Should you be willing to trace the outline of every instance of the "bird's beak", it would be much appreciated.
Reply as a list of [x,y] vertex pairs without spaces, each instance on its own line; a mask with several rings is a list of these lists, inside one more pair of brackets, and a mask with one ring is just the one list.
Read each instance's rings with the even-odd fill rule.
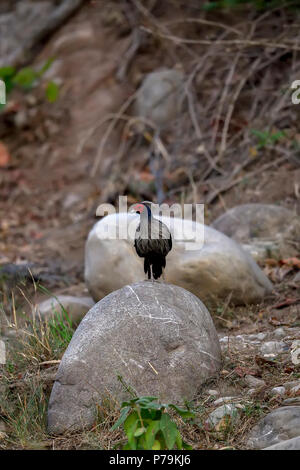
[[135,204],[132,209],[133,212],[138,213],[142,213],[144,209],[144,208],[143,204]]

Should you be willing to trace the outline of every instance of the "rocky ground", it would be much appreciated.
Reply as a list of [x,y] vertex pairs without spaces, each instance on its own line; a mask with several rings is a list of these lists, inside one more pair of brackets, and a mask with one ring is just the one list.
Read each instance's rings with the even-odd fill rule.
[[[15,88],[0,115],[0,243],[1,335],[7,347],[7,360],[0,370],[0,449],[60,449],[111,448],[124,442],[123,431],[109,431],[119,414],[119,405],[101,407],[91,430],[52,436],[47,433],[46,422],[48,402],[58,366],[80,320],[94,303],[85,283],[85,242],[96,221],[96,207],[103,202],[116,203],[118,194],[126,194],[130,203],[163,195],[166,202],[205,202],[205,223],[218,230],[218,239],[203,249],[203,255],[184,287],[200,296],[205,289],[216,294],[205,302],[217,329],[224,360],[218,375],[199,387],[195,399],[187,404],[197,412],[197,419],[187,424],[175,417],[183,437],[196,449],[242,449],[268,447],[276,444],[299,448],[300,370],[296,341],[300,341],[299,154],[299,107],[291,105],[287,89],[300,68],[294,31],[297,23],[293,12],[281,9],[261,13],[248,9],[231,14],[221,11],[203,14],[196,5],[184,10],[178,1],[171,8],[151,1],[146,9],[136,0],[128,11],[128,1],[73,2],[74,10],[65,12],[48,5],[57,21],[44,27],[45,35],[30,29],[30,21],[23,29],[25,45],[31,54],[10,55],[16,50],[13,31],[10,45],[8,33],[6,54],[1,54],[1,65],[31,66],[39,69],[50,57],[56,60],[41,78],[30,90]],[[164,154],[161,176],[151,163],[149,136],[129,121],[136,91],[147,74],[163,66],[177,69],[184,77],[185,102],[179,116],[159,136]],[[120,258],[122,263],[106,289],[105,294],[140,278],[117,284],[131,264],[138,263],[132,254]],[[264,287],[258,282],[246,261],[244,271],[238,271],[233,261],[240,265],[240,245],[257,260]],[[61,306],[47,300],[53,294],[59,297],[72,321],[59,324],[53,318],[53,310],[61,311]],[[51,104],[45,99],[45,89],[52,80],[59,86],[59,98]],[[237,243],[222,269],[224,233]],[[247,203],[261,204],[239,213],[233,218],[228,209]],[[3,2],[1,21],[12,21],[5,18],[19,2]],[[257,42],[240,48],[235,45],[236,36]],[[218,281],[214,285],[207,275],[212,266]],[[47,323],[32,323],[32,317],[49,318]],[[108,263],[95,271],[102,272],[114,262],[108,257]],[[91,292],[97,301],[98,278]],[[169,278],[175,283],[175,260]],[[276,46],[275,36],[283,38],[280,47]],[[182,280],[190,267],[187,258]],[[261,45],[262,36],[273,44]],[[265,131],[259,138],[252,130]],[[267,288],[268,282],[274,283],[272,293]],[[236,292],[244,302],[235,302]],[[215,45],[216,39],[230,43]],[[192,25],[191,17],[202,21]],[[23,22],[20,5],[17,14]],[[257,288],[257,299],[250,298]]]

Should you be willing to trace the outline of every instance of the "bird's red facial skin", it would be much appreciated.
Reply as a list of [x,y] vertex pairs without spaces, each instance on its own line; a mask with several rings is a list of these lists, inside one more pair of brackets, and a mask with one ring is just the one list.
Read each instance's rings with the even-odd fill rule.
[[141,214],[144,210],[145,208],[143,204],[137,204],[133,206],[133,208],[135,211],[140,213]]

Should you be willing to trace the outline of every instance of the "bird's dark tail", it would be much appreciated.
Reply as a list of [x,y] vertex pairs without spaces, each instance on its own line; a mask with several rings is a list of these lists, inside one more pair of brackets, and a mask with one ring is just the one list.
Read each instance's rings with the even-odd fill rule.
[[144,270],[145,274],[148,274],[148,279],[151,279],[151,268],[150,261],[148,257],[145,257],[144,260]]
[[162,275],[163,269],[166,265],[166,262],[165,257],[161,256],[153,258],[152,269],[154,279],[157,279]]

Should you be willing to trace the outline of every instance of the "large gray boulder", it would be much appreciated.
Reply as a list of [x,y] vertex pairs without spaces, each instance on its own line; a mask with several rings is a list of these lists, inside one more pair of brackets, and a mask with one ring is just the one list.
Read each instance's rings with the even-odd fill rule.
[[[171,219],[163,216],[159,218],[171,229],[173,237],[173,247],[167,258],[167,263],[165,274],[166,281],[189,290],[203,300],[217,301],[226,298],[232,293],[231,301],[237,304],[261,302],[264,295],[272,291],[272,284],[250,256],[234,241],[210,227],[192,221],[175,218]],[[85,254],[85,280],[90,293],[96,302],[109,293],[126,285],[144,279],[143,260],[137,256],[134,247],[134,234],[140,218],[134,214],[120,213],[109,215],[97,222],[90,232],[86,243]],[[112,239],[111,232],[117,225],[122,232],[126,232],[124,239]],[[194,238],[196,232],[200,238],[204,238],[203,243],[196,241],[185,242]]]
[[284,406],[286,407],[281,407],[269,413],[261,420],[258,423],[252,430],[248,440],[249,448],[262,449],[292,438],[300,436],[300,406]]
[[163,128],[169,125],[172,120],[176,119],[180,111],[184,96],[183,87],[183,81],[184,77],[181,71],[173,69],[164,69],[150,73],[146,76],[138,92],[134,107],[134,111],[137,116],[150,120],[153,124],[159,128]]
[[264,450],[300,450],[300,436],[294,438],[283,441],[263,449]]
[[54,0],[41,1],[24,0],[16,2],[11,2],[10,9],[0,16],[0,67],[7,66],[19,66],[29,62],[37,45],[45,38],[63,24],[65,20],[81,6],[84,0],[65,0],[58,2]]
[[105,399],[121,401],[129,396],[118,376],[139,395],[157,396],[163,401],[179,403],[194,398],[202,383],[217,373],[221,364],[221,355],[218,337],[210,315],[203,303],[191,293],[179,287],[155,281],[144,281],[133,285],[128,285],[104,298],[89,311],[78,327],[61,361],[50,398],[48,416],[48,428],[50,433],[61,433],[68,430],[76,430],[92,426],[96,415],[96,404]]
[[242,244],[245,249],[251,253],[254,258],[258,260],[268,257],[287,257],[297,254],[297,242],[299,251],[300,245],[300,217],[291,211],[283,207],[274,205],[262,204],[246,204],[232,208],[215,220],[212,225],[216,229],[220,231]]

